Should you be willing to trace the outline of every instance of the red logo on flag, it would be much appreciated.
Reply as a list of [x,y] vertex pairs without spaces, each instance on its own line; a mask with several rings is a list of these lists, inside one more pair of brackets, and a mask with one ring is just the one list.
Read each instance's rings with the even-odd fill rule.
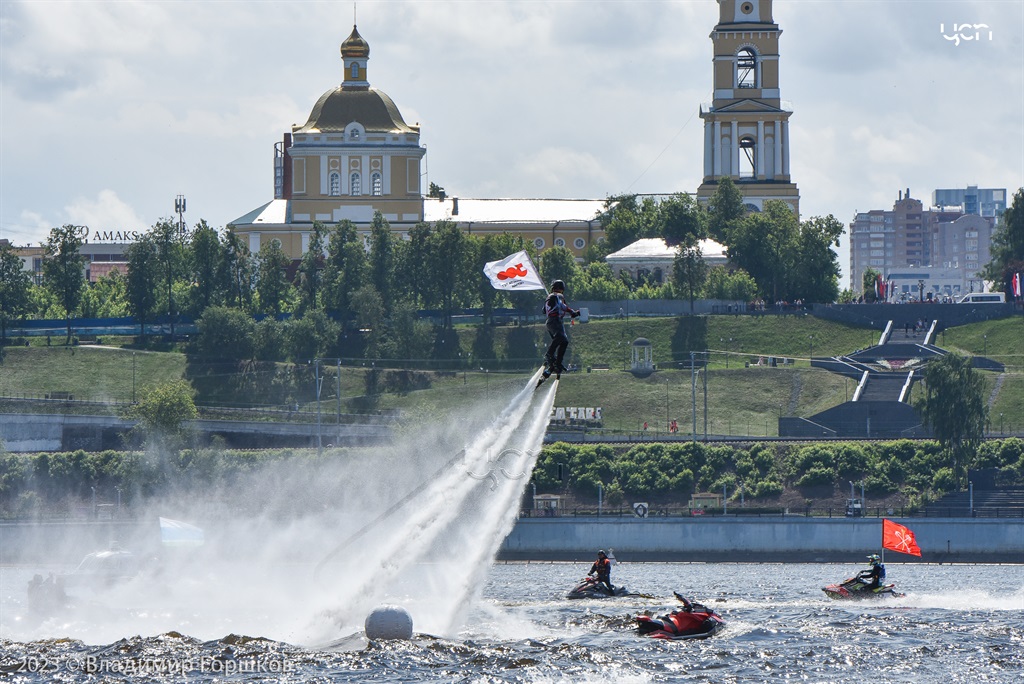
[[882,546],[886,549],[920,557],[921,551],[916,542],[913,532],[908,528],[904,526],[883,518],[883,541]]
[[496,277],[500,280],[505,280],[517,277],[525,277],[528,273],[521,263],[520,263],[496,274]]

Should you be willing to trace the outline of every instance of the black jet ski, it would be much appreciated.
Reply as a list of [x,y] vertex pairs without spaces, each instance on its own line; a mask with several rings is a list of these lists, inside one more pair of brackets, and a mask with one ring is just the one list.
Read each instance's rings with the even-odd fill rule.
[[692,602],[677,593],[674,595],[683,603],[683,607],[656,618],[646,615],[637,615],[637,634],[651,638],[673,640],[704,639],[715,635],[725,627],[725,623],[721,617],[710,608],[696,602]]
[[842,600],[856,600],[883,597],[902,597],[906,594],[894,591],[895,584],[883,584],[876,588],[869,588],[868,583],[854,576],[838,584],[831,584],[821,588],[830,598]]
[[625,586],[613,586],[614,590],[609,592],[609,588],[594,578],[587,576],[567,594],[566,599],[584,599],[601,598],[618,597],[630,595]]

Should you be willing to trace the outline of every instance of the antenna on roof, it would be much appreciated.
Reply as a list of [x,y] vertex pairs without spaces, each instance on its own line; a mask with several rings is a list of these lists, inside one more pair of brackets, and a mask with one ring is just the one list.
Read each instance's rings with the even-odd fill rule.
[[353,1],[353,21],[354,25],[357,25],[357,3]]

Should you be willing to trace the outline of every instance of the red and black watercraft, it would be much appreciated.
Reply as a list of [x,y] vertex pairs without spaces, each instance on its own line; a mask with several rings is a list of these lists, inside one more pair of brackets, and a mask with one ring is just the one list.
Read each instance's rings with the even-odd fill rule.
[[884,597],[902,597],[906,594],[894,591],[895,584],[884,584],[872,589],[866,582],[854,576],[838,584],[831,584],[821,588],[826,595],[833,599],[846,600],[855,600]]
[[639,635],[652,638],[672,640],[701,639],[708,638],[715,635],[725,627],[725,623],[721,617],[710,608],[696,602],[692,602],[677,593],[674,595],[683,603],[683,607],[657,618],[646,615],[637,616],[637,631]]

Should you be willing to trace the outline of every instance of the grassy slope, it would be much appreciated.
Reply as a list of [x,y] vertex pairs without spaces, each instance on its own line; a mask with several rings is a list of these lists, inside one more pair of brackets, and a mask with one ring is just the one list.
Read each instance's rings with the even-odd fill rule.
[[[692,429],[691,379],[689,370],[677,370],[670,361],[688,360],[690,349],[713,348],[708,385],[709,434],[776,434],[778,415],[808,416],[845,400],[853,390],[852,384],[841,377],[807,366],[811,343],[815,357],[845,353],[875,342],[878,332],[841,325],[808,316],[750,318],[715,316],[594,321],[570,327],[570,356],[582,366],[606,363],[612,370],[567,375],[560,384],[556,406],[602,406],[605,426],[617,430],[635,430],[647,420],[652,430],[665,431],[667,419],[677,419],[681,435]],[[0,396],[41,396],[52,391],[71,392],[78,399],[130,401],[132,386],[132,351],[111,349],[50,347],[11,348],[0,366]],[[1019,317],[950,329],[937,342],[948,347],[981,353],[987,340],[989,356],[1006,363],[1008,371],[991,410],[992,429],[998,432],[1000,412],[1005,430],[1024,428],[1024,322]],[[524,372],[481,372],[475,362],[476,371],[432,374],[430,389],[381,396],[379,408],[400,408],[413,422],[449,416],[452,410],[472,405],[483,394],[520,388],[529,375]],[[536,362],[543,352],[543,330],[536,326],[527,328],[506,327],[493,329],[492,354]],[[136,352],[136,388],[184,376],[185,360],[183,354]],[[643,380],[623,371],[631,342],[638,337],[650,339],[659,372]],[[363,393],[362,369],[345,366],[342,373],[342,398],[349,398]],[[796,366],[773,368],[743,368],[743,363],[759,355],[798,358]],[[334,412],[336,399],[334,367],[325,368],[324,412]],[[478,327],[458,329],[463,349],[474,348]],[[697,384],[698,433],[703,433],[703,382]],[[261,403],[261,396],[243,396],[236,403]],[[996,374],[984,373],[990,391]]]
[[127,350],[83,347],[11,347],[5,349],[3,362],[0,366],[0,395],[17,397],[40,398],[51,392],[70,392],[76,399],[102,401],[130,402],[132,398],[133,380],[133,353],[136,391],[150,384],[157,384],[183,377],[186,356],[178,353],[134,352]]

